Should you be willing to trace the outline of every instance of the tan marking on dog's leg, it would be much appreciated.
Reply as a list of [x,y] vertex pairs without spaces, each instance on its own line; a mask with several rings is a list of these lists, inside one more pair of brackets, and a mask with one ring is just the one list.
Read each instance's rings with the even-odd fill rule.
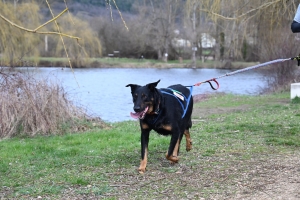
[[145,159],[141,160],[139,169],[138,170],[140,171],[138,172],[142,174],[146,171],[147,159],[148,150],[146,147],[145,152],[144,158]]
[[142,123],[142,129],[148,129],[149,128],[148,124],[144,123]]
[[180,143],[180,140],[178,139],[173,151],[172,155],[170,156],[168,156],[168,151],[166,154],[166,158],[171,161],[171,164],[177,163],[179,161],[178,154],[179,147]]
[[192,148],[192,141],[190,135],[189,130],[185,130],[184,133],[184,134],[186,138],[186,151],[190,151]]
[[180,140],[178,139],[174,149],[173,152],[173,157],[177,157],[178,156],[178,152],[180,143]]
[[162,125],[162,128],[168,131],[172,131],[172,126],[170,125]]

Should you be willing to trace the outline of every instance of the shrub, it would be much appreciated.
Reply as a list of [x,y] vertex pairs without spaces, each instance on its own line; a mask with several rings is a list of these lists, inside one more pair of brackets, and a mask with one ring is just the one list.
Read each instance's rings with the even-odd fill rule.
[[[275,38],[270,38],[263,41],[261,55],[261,62],[269,61],[281,58],[288,58],[292,57],[297,56],[300,50],[298,43],[298,39],[295,35],[291,34],[286,34],[285,30],[280,29],[273,31],[276,36]],[[276,64],[271,65],[267,71],[266,76],[265,76],[268,83],[268,87],[265,92],[284,91],[289,91],[291,83],[300,82],[299,75],[299,68],[296,61],[287,61],[285,62],[280,62]]]
[[19,72],[0,72],[0,123],[0,138],[22,135],[33,136],[37,134],[45,135],[48,134],[62,134],[68,131],[82,131],[89,127],[87,122],[91,120],[84,110],[78,107],[74,106],[72,102],[68,98],[64,88],[53,82],[42,79],[37,79],[27,74],[23,74]]

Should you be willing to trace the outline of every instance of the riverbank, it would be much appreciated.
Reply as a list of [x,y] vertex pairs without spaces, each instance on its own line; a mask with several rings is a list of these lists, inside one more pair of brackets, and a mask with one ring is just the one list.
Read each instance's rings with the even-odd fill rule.
[[[145,60],[132,60],[128,61],[127,59],[114,59],[108,58],[110,59],[106,59],[99,61],[95,61],[85,64],[87,65],[82,68],[193,68],[193,67],[190,61],[184,61],[181,63],[178,61],[161,62],[157,61],[149,60],[143,59]],[[195,68],[216,69],[238,69],[243,68],[257,64],[258,63],[252,62],[233,62],[229,64],[228,62],[209,61],[205,62],[198,61]],[[46,67],[49,66],[54,67],[67,66],[67,63],[63,63],[63,64],[59,62],[58,63],[48,62],[42,62],[41,61],[40,66]]]
[[299,118],[300,103],[290,101],[289,93],[254,96],[220,94],[197,97],[193,113],[191,135],[193,142],[193,149],[189,152],[184,151],[185,139],[182,144],[179,164],[171,165],[164,157],[170,141],[170,137],[164,137],[154,133],[150,135],[149,156],[146,174],[140,175],[137,170],[140,160],[140,128],[138,121],[128,121],[117,123],[112,123],[104,129],[97,129],[79,134],[70,134],[59,136],[8,139],[0,142],[0,170],[1,174],[0,193],[0,198],[33,199],[162,199],[174,198],[183,199],[298,199],[300,195],[299,191],[300,185],[299,157],[300,138]]
[[[171,60],[167,62],[157,61],[159,60],[145,59],[140,59],[118,58],[111,58],[105,57],[107,58],[94,58],[83,60],[77,62],[71,59],[71,63],[73,68],[193,68],[191,60]],[[257,64],[257,62],[243,62],[235,61],[231,62],[227,61],[222,61],[224,62],[219,61],[207,60],[203,63],[201,60],[197,60],[195,68],[218,69],[238,69],[247,67],[252,66]],[[37,59],[31,58],[23,59],[26,61],[21,62],[20,65],[21,66],[55,67],[69,67],[69,63],[68,59],[64,58],[41,57]]]

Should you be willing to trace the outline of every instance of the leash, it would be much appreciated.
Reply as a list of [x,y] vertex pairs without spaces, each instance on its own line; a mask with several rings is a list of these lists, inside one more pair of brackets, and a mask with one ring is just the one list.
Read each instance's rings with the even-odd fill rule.
[[[296,60],[299,67],[300,65],[300,53],[298,56],[290,58],[283,59],[279,59],[271,61],[248,67],[231,72],[227,73],[216,78],[214,78],[194,84],[195,85],[185,86],[186,87],[190,87],[190,93],[188,97],[187,97],[180,92],[176,90],[169,88],[163,88],[167,91],[160,91],[161,93],[166,94],[172,96],[176,98],[180,104],[183,111],[182,118],[184,117],[188,108],[189,103],[192,96],[193,88],[195,86],[199,86],[203,83],[209,83],[212,89],[215,90],[219,89],[220,86],[217,80],[218,79],[228,76],[230,76],[247,71],[262,67],[268,65],[289,60]],[[157,115],[159,115],[151,122],[154,124],[160,116],[161,113],[158,109]],[[213,86],[212,82],[213,82],[218,86],[216,87]],[[186,106],[181,102],[186,102]],[[171,93],[167,92],[168,91],[172,92]]]
[[[298,56],[290,58],[283,59],[279,59],[271,61],[270,61],[256,65],[252,66],[242,69],[237,70],[232,72],[227,73],[216,78],[213,78],[205,81],[199,82],[191,86],[188,86],[186,87],[199,86],[204,83],[209,83],[212,89],[215,90],[219,89],[220,86],[217,80],[218,79],[228,76],[230,76],[247,71],[262,67],[268,65],[280,62],[283,62],[289,60],[297,60],[297,63],[299,67],[300,65],[300,53]],[[212,83],[213,81],[216,85],[216,87],[215,88]]]

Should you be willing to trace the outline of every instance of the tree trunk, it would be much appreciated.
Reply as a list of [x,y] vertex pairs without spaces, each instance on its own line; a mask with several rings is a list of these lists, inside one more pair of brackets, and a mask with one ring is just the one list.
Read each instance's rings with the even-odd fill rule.
[[162,60],[162,53],[160,49],[157,51],[158,60]]
[[192,68],[196,68],[196,56],[197,44],[196,29],[196,9],[197,5],[195,3],[193,6],[193,37],[192,52]]

